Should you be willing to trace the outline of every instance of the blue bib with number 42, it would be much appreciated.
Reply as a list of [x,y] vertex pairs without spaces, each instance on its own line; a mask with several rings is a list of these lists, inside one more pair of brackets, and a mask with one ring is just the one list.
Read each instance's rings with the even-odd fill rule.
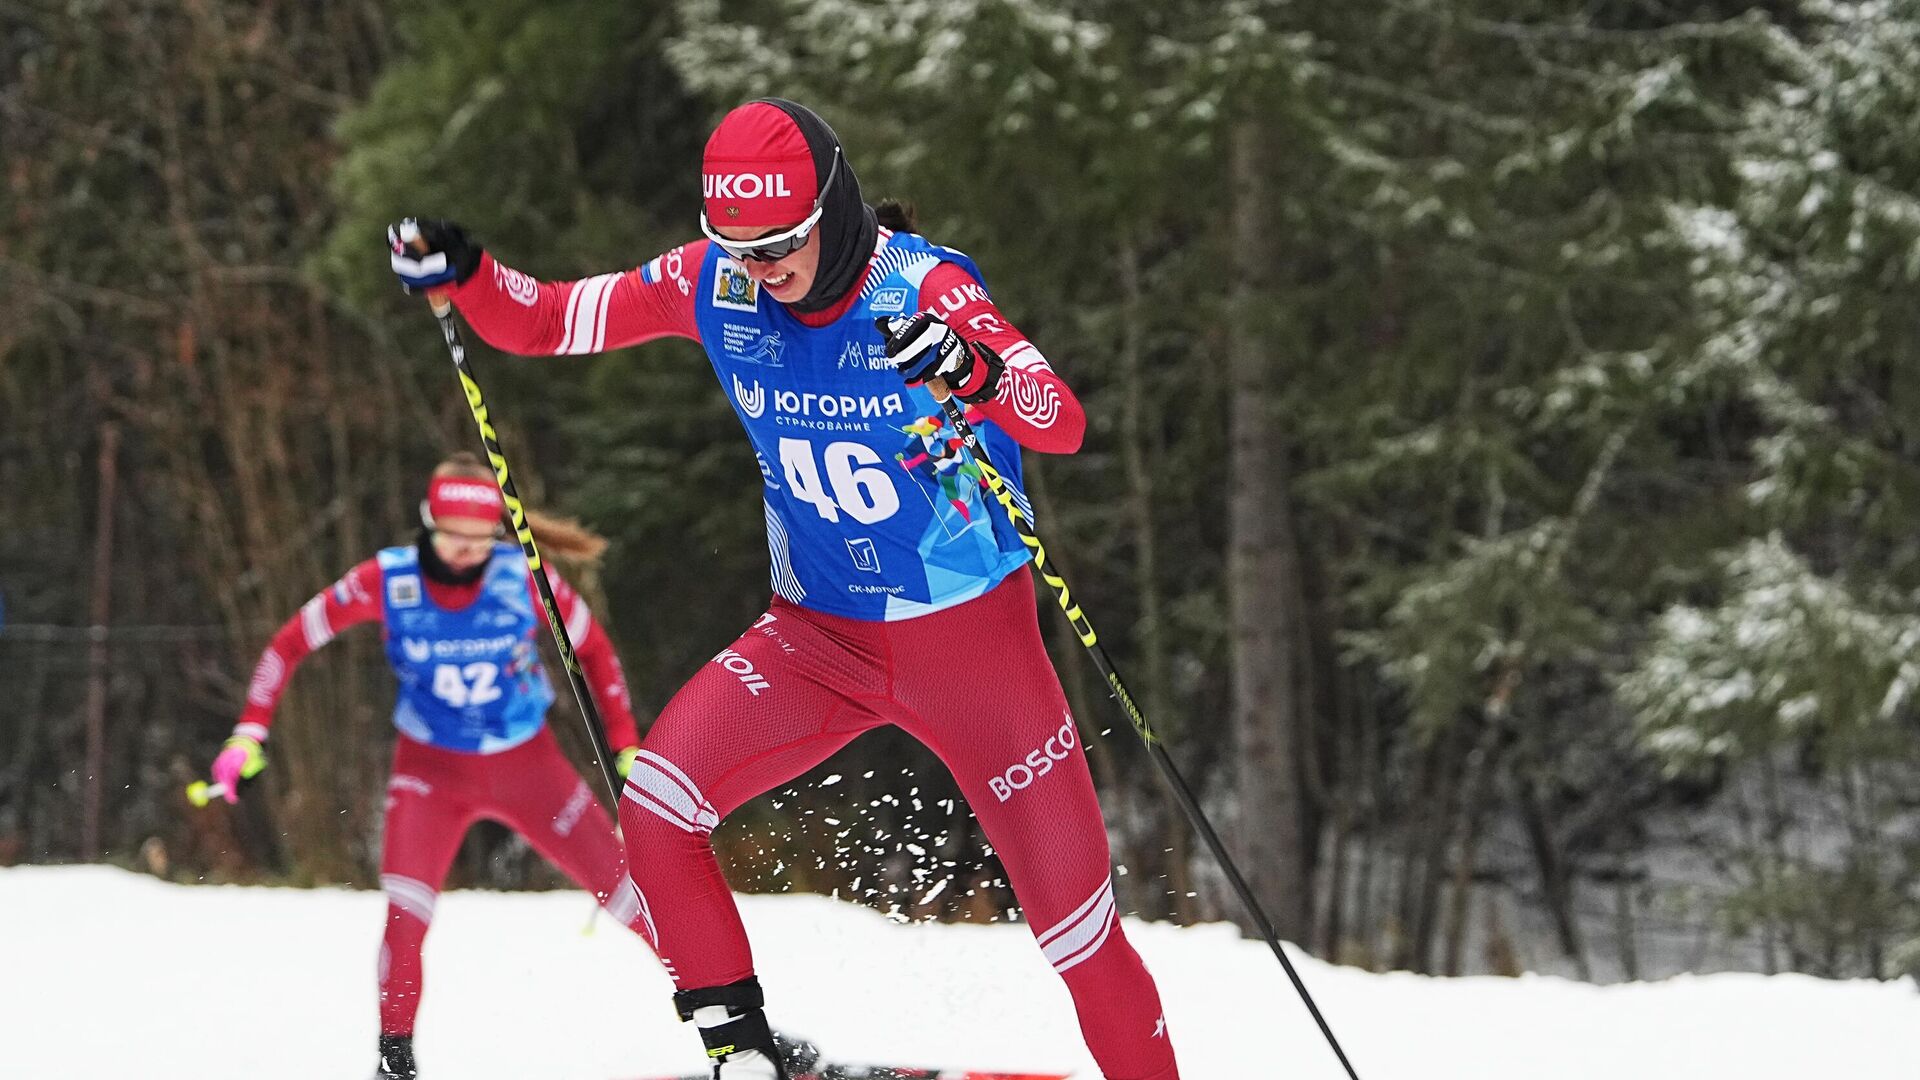
[[539,657],[537,638],[543,620],[531,601],[526,560],[517,545],[496,544],[476,600],[460,611],[437,606],[424,587],[416,547],[397,547],[379,551],[387,656],[400,683],[393,721],[402,733],[422,743],[450,750],[478,753],[499,752],[524,743],[540,730],[555,695]]

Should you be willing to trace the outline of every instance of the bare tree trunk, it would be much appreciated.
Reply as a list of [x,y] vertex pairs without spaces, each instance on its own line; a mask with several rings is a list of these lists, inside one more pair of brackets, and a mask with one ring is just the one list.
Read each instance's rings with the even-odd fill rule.
[[1630,981],[1639,981],[1641,974],[1635,943],[1636,939],[1636,924],[1634,909],[1633,883],[1627,870],[1623,865],[1615,891],[1615,925],[1623,976]]
[[1230,152],[1234,267],[1227,349],[1230,387],[1228,588],[1233,660],[1231,715],[1238,798],[1237,851],[1250,884],[1282,938],[1309,945],[1311,895],[1305,839],[1299,736],[1304,705],[1299,674],[1304,613],[1300,610],[1299,557],[1289,501],[1288,448],[1276,416],[1275,363],[1263,313],[1270,305],[1270,227],[1265,210],[1273,199],[1258,125],[1247,121],[1234,130]]
[[1351,828],[1351,807],[1343,798],[1334,807],[1325,829],[1326,835],[1321,843],[1327,864],[1323,873],[1325,897],[1317,923],[1318,954],[1337,962],[1345,962],[1342,938],[1345,932],[1344,895],[1350,886],[1350,871],[1354,846]]
[[1355,695],[1359,715],[1356,781],[1353,787],[1360,802],[1357,828],[1362,838],[1354,901],[1351,936],[1360,944],[1362,955],[1355,959],[1370,969],[1377,967],[1382,952],[1376,910],[1376,872],[1383,860],[1378,835],[1384,792],[1379,764],[1381,739],[1377,701],[1371,681]]
[[[1137,637],[1146,672],[1140,700],[1146,715],[1164,735],[1177,736],[1169,692],[1171,681],[1160,581],[1160,562],[1154,516],[1157,495],[1148,454],[1150,392],[1145,381],[1146,303],[1137,244],[1130,239],[1122,244],[1118,267],[1123,302],[1120,356],[1123,385],[1120,449],[1127,478],[1126,513],[1134,539],[1134,587],[1139,606]],[[1159,796],[1156,819],[1161,825],[1152,838],[1154,862],[1166,865],[1171,913],[1177,921],[1191,923],[1197,915],[1190,873],[1191,838],[1180,807],[1168,785],[1135,783],[1129,786],[1137,791],[1153,790]]]
[[1124,304],[1120,356],[1125,386],[1122,411],[1120,448],[1128,479],[1127,514],[1134,536],[1134,578],[1140,613],[1136,633],[1145,661],[1146,686],[1141,696],[1149,716],[1162,731],[1169,731],[1169,663],[1165,639],[1154,511],[1156,495],[1153,472],[1147,460],[1148,403],[1151,394],[1145,386],[1144,321],[1145,300],[1140,278],[1139,251],[1130,240],[1122,245],[1118,266]]
[[[1774,894],[1768,856],[1761,837],[1762,829],[1752,805],[1748,780],[1736,776],[1733,783],[1730,804],[1741,838],[1740,850],[1746,853],[1744,859],[1735,865],[1752,876],[1745,882],[1764,903]],[[1771,917],[1770,910],[1764,906],[1756,925],[1762,952],[1762,972],[1769,975],[1781,973],[1782,967],[1776,921]]]
[[1328,669],[1324,678],[1336,689],[1331,699],[1334,721],[1327,729],[1326,748],[1331,761],[1325,793],[1317,876],[1323,879],[1314,922],[1320,955],[1339,963],[1360,963],[1351,937],[1356,931],[1364,934],[1367,924],[1354,918],[1354,911],[1365,904],[1356,887],[1367,881],[1363,871],[1367,858],[1367,843],[1361,821],[1366,809],[1365,712],[1369,706],[1361,699],[1356,671],[1337,664]]
[[82,858],[92,860],[101,856],[101,828],[106,756],[106,713],[108,648],[107,627],[111,617],[112,556],[119,428],[109,420],[101,425],[99,446],[96,533],[93,567],[94,580],[89,620],[90,628],[89,669],[85,722],[85,766],[86,780],[81,843]]
[[1432,782],[1431,797],[1423,803],[1427,825],[1413,855],[1407,903],[1405,958],[1402,966],[1419,973],[1433,972],[1433,946],[1438,929],[1440,900],[1443,880],[1442,869],[1452,848],[1455,817],[1461,794],[1461,767],[1464,756],[1452,744],[1457,734],[1451,729],[1444,738],[1435,741],[1429,754]]
[[[1765,803],[1763,807],[1767,860],[1770,866],[1772,880],[1778,882],[1786,880],[1792,864],[1788,843],[1791,819],[1781,782],[1777,754],[1767,754],[1761,759],[1760,767]],[[1779,889],[1769,889],[1764,892],[1767,918],[1778,926],[1779,936],[1787,955],[1788,970],[1805,970],[1810,957],[1802,940],[1796,920],[1779,903]]]
[[1562,953],[1574,962],[1578,976],[1582,979],[1591,979],[1591,971],[1577,923],[1573,917],[1570,879],[1532,779],[1524,775],[1519,779],[1521,815],[1533,852],[1550,912],[1553,918]]
[[1459,853],[1454,867],[1445,938],[1443,972],[1450,976],[1461,975],[1481,830],[1485,808],[1498,766],[1502,718],[1498,714],[1486,718],[1466,763],[1459,817],[1461,832],[1458,843]]
[[[1888,805],[1889,801],[1884,794],[1876,792],[1876,778],[1871,766],[1856,765],[1843,770],[1840,798],[1851,849],[1847,857],[1851,861],[1865,861],[1876,866],[1889,865],[1895,858],[1892,840],[1874,821],[1874,807]],[[1856,929],[1854,944],[1859,951],[1860,974],[1880,980],[1889,976],[1887,959],[1893,943],[1887,917],[1894,913],[1884,906],[1875,904],[1867,906]]]

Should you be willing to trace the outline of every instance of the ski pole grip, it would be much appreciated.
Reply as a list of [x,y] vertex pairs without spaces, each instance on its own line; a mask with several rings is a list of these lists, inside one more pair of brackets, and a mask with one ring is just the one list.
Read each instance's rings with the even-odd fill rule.
[[[944,378],[935,377],[927,380],[924,384],[938,401],[944,404],[951,395],[951,391]],[[882,316],[874,319],[877,330],[884,336],[891,336],[896,321],[904,322],[904,319],[896,320],[892,317]]]
[[[425,294],[433,314],[438,318],[446,318],[451,308],[451,302],[444,289],[428,289]],[[408,245],[418,254],[424,255],[429,253],[429,248],[424,237],[416,235]]]
[[210,784],[204,781],[196,781],[187,786],[186,793],[189,802],[196,807],[206,807],[212,799],[222,797],[226,794],[226,788],[223,784],[217,783]]

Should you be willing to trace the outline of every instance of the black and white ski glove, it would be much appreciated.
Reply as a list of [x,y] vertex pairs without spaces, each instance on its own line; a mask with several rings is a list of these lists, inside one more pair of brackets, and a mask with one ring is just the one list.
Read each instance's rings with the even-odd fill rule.
[[391,266],[407,292],[453,283],[464,284],[478,269],[483,251],[482,246],[471,240],[463,228],[455,223],[437,219],[418,219],[410,217],[388,227],[387,233],[391,255]]
[[885,354],[909,385],[919,385],[938,377],[964,403],[975,404],[995,398],[1005,365],[999,355],[983,343],[964,340],[943,319],[922,311],[906,318],[876,318],[876,326],[886,338]]

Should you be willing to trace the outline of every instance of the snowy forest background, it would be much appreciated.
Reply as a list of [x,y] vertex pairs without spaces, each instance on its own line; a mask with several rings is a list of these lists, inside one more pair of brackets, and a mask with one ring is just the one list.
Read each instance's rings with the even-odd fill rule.
[[[237,809],[192,810],[180,795],[225,737],[270,630],[347,567],[410,534],[425,469],[475,436],[430,318],[387,275],[380,227],[405,212],[461,219],[507,262],[550,279],[630,266],[694,235],[699,146],[727,106],[766,93],[804,100],[839,128],[869,196],[912,199],[928,234],[976,256],[999,300],[1080,392],[1092,419],[1081,454],[1029,460],[1043,538],[1287,939],[1340,963],[1438,973],[1550,971],[1603,980],[1725,968],[1893,978],[1920,965],[1920,205],[1920,2],[1569,0],[894,0],[0,0],[0,599],[0,863],[106,861],[188,881],[373,882],[392,690],[371,631],[348,635],[301,670],[268,748],[273,765]],[[475,360],[524,494],[606,532],[614,548],[590,581],[646,717],[761,610],[768,595],[756,465],[696,349],[667,342],[590,361]],[[737,889],[834,892],[910,919],[1001,920],[1014,904],[935,760],[903,737],[882,733],[735,817],[716,838]],[[1183,922],[1239,914],[1057,612],[1041,613],[1104,791],[1125,911]],[[557,879],[517,841],[486,828],[470,837],[452,884],[541,888]],[[585,757],[570,705],[554,726]]]

